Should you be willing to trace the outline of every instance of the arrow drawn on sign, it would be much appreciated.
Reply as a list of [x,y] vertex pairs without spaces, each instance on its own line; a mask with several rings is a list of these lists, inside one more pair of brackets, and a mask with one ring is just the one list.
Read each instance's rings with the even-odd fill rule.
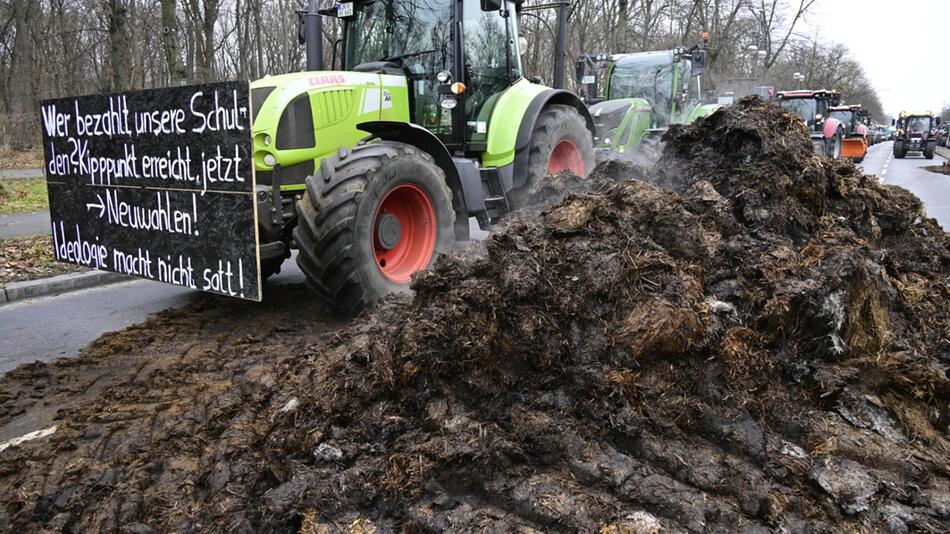
[[101,210],[99,216],[100,218],[104,215],[106,207],[102,198],[100,194],[97,193],[97,197],[99,202],[98,204],[94,203],[86,203],[87,211],[93,208],[97,208]]

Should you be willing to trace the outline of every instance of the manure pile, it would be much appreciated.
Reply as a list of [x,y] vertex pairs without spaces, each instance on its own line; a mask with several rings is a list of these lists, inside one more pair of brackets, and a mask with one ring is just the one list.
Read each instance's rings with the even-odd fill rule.
[[[272,309],[220,320],[237,333],[227,342],[201,344],[212,306],[239,307],[211,296],[201,309],[167,313],[141,327],[106,337],[69,367],[49,370],[53,390],[77,367],[116,357],[116,345],[144,359],[177,342],[181,360],[108,384],[90,400],[60,412],[56,434],[0,452],[0,530],[289,532],[599,531],[604,533],[950,531],[950,379],[950,240],[912,194],[861,175],[852,164],[813,157],[807,132],[797,118],[752,97],[669,133],[655,176],[617,162],[604,164],[586,181],[560,174],[533,193],[540,206],[514,215],[485,242],[442,259],[414,282],[415,296],[389,298],[374,311],[331,334],[309,326],[321,312],[304,306],[262,331],[254,329]],[[20,402],[10,380],[31,380],[23,369],[0,381],[0,405]],[[205,315],[205,319],[175,319],[175,313]]]

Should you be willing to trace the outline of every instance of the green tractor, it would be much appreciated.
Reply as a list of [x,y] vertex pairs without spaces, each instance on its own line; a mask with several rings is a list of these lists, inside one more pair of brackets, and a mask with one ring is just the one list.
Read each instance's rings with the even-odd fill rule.
[[355,313],[385,294],[407,289],[413,274],[429,266],[437,255],[470,238],[470,217],[484,227],[523,204],[525,189],[550,173],[568,170],[583,177],[594,168],[593,120],[583,102],[574,94],[533,83],[525,78],[520,61],[517,14],[522,2],[505,0],[367,0],[341,3],[321,15],[342,19],[341,71],[311,71],[268,77],[252,83],[253,133],[263,277],[278,272],[294,247],[298,249],[297,261],[316,297],[342,312]]
[[599,158],[640,151],[652,154],[662,135],[671,124],[688,124],[715,111],[719,104],[702,104],[700,78],[705,66],[705,49],[695,48],[613,55],[606,61],[605,98],[591,98],[598,82],[595,77],[588,74],[584,65],[592,64],[589,56],[582,59],[577,68],[581,84],[587,86],[588,102],[595,102],[589,107],[595,126],[595,149]]

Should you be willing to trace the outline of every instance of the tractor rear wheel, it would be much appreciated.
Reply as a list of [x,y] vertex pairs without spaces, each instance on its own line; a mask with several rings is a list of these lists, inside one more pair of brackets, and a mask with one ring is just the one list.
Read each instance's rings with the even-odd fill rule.
[[306,278],[307,284],[320,300],[340,312],[353,315],[388,293],[407,291],[413,274],[430,266],[438,254],[450,250],[454,242],[454,213],[450,192],[443,172],[429,155],[412,146],[397,142],[380,141],[344,150],[324,160],[317,175],[307,179],[307,193],[297,204],[298,222],[293,234],[299,248],[297,261]]
[[585,120],[575,107],[566,105],[554,104],[546,107],[539,116],[535,125],[528,148],[529,160],[525,185],[512,192],[510,202],[513,208],[522,207],[526,200],[524,196],[532,185],[539,183],[545,176],[563,171],[569,171],[582,178],[586,178],[595,165],[595,155],[592,136]]

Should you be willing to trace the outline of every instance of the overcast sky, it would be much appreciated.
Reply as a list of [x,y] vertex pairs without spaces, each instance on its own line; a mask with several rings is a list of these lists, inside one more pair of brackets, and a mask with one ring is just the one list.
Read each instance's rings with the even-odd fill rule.
[[806,22],[801,27],[801,32],[813,36],[817,33],[821,41],[841,42],[850,49],[852,55],[864,68],[883,103],[885,112],[894,115],[903,110],[932,110],[937,114],[945,103],[950,103],[950,0],[818,0],[809,12]]

